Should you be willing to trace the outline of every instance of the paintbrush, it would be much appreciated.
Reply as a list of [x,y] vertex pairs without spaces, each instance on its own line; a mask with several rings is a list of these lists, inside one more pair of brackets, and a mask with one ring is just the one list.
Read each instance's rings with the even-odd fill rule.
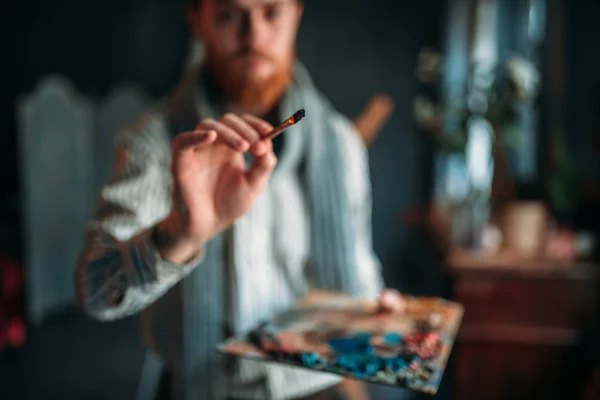
[[263,136],[262,139],[272,139],[291,126],[299,122],[303,118],[305,117],[305,109],[300,109],[290,117],[286,120],[277,126],[272,130],[268,133]]

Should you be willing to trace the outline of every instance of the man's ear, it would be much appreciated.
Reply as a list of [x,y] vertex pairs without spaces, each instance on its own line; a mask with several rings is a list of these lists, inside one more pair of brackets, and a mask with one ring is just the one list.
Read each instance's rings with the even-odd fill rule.
[[299,23],[302,18],[304,10],[304,3],[302,2],[298,2],[297,6],[298,10],[298,21]]

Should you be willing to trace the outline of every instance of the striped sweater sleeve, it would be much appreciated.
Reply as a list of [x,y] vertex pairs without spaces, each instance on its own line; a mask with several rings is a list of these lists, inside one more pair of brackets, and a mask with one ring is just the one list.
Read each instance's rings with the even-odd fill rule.
[[360,297],[370,300],[376,300],[385,286],[382,275],[380,262],[373,250],[372,243],[372,224],[371,220],[372,202],[368,153],[363,141],[351,122],[342,116],[334,121],[336,127],[335,132],[340,136],[342,147],[342,154],[343,170],[347,173],[348,193],[352,222],[353,232],[355,236],[355,255],[357,262],[359,278],[362,287]]
[[188,265],[176,265],[161,259],[153,242],[154,226],[168,215],[171,205],[170,142],[165,122],[159,115],[152,115],[143,119],[135,127],[119,134],[116,143],[114,175],[102,189],[95,216],[86,228],[84,246],[76,265],[75,282],[78,299],[87,313],[98,320],[110,320],[124,317],[137,313],[155,301],[192,270],[201,260],[194,260]]

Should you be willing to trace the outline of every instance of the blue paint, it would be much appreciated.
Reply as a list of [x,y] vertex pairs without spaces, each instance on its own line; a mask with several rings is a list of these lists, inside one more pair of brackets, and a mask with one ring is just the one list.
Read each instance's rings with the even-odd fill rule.
[[[374,354],[374,349],[370,342],[372,336],[367,332],[360,332],[344,338],[334,338],[327,341],[332,350],[337,354],[333,365],[342,370],[350,376],[361,379],[367,378],[374,375],[380,371],[385,371],[396,374],[402,370],[406,370],[414,362],[420,362],[420,358],[414,354],[400,354],[394,357],[382,357]],[[381,336],[387,345],[396,345],[401,343],[403,339],[402,335],[395,332],[389,332]],[[318,355],[310,355],[302,358],[303,365],[308,366],[312,366],[319,360]]]
[[309,367],[313,367],[318,363],[320,358],[318,354],[313,352],[314,353],[302,353],[300,356],[301,361],[304,366]]
[[368,332],[356,332],[350,336],[353,339],[366,342],[370,342],[372,335]]
[[382,364],[379,357],[375,356],[368,356],[364,357],[359,365],[359,372],[368,375],[373,375],[381,368]]
[[366,377],[374,374],[386,365],[380,357],[370,354],[341,354],[336,359],[337,366],[345,370],[349,373],[356,377]]
[[338,366],[351,372],[355,372],[358,371],[360,359],[361,359],[361,355],[357,354],[342,354],[337,357],[336,362]]
[[368,340],[366,341],[361,338],[360,339],[352,338],[336,338],[328,340],[328,344],[334,352],[339,353],[345,354],[352,353],[352,354],[359,353],[372,353],[373,349]]
[[392,357],[394,358],[389,358],[385,359],[385,363],[386,367],[387,367],[395,373],[397,373],[399,370],[407,368],[409,364],[401,357]]
[[402,336],[399,334],[395,332],[388,332],[382,336],[385,343],[385,344],[390,345],[396,345],[400,344],[402,340]]

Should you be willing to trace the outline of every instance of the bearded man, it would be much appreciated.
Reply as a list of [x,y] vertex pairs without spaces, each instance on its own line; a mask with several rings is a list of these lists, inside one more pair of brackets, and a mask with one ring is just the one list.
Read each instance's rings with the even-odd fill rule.
[[[286,309],[312,288],[342,291],[361,298],[379,300],[383,306],[393,310],[400,298],[383,289],[379,263],[371,248],[371,202],[367,155],[363,144],[352,124],[337,112],[314,86],[306,70],[295,58],[295,42],[304,6],[297,0],[198,0],[189,4],[187,14],[193,35],[206,46],[205,63],[189,73],[159,108],[148,113],[117,137],[114,175],[101,191],[99,207],[87,230],[85,246],[77,266],[76,277],[79,298],[87,313],[99,320],[112,320],[142,312],[143,338],[150,350],[164,359],[164,382],[169,382],[164,398],[203,399],[260,399],[335,398],[339,376],[244,360],[222,360],[215,351],[215,345],[227,335],[246,333],[264,319]],[[306,118],[273,140],[263,138],[276,124],[300,109],[306,109]]]

